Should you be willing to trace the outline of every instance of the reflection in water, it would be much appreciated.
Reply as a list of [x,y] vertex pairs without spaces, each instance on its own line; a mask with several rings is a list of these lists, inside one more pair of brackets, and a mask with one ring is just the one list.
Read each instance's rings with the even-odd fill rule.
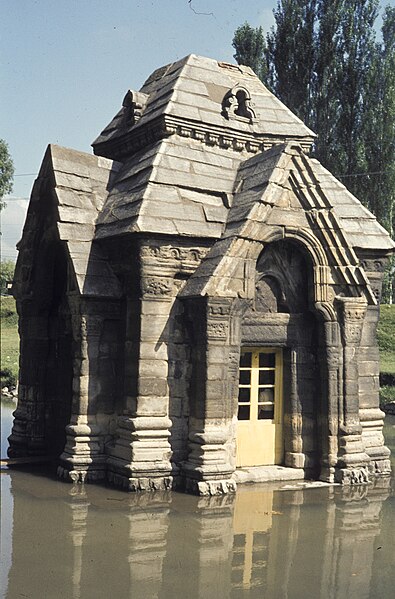
[[12,494],[14,504],[12,542],[5,540],[6,547],[12,555],[8,584],[3,596],[12,599],[19,597],[40,598],[168,598],[286,598],[359,599],[392,597],[395,567],[393,546],[395,525],[394,495],[388,478],[379,480],[372,487],[358,486],[348,489],[331,486],[313,489],[293,488],[289,490],[277,490],[267,485],[241,486],[235,496],[200,498],[169,492],[133,495],[98,486],[70,486],[57,480],[19,471],[2,474],[11,484],[10,492],[5,489],[3,501]]

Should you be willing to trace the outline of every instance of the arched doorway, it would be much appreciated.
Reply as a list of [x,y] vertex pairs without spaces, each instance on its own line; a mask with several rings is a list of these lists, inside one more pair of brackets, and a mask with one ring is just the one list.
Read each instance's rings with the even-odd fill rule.
[[252,305],[245,313],[242,319],[236,444],[237,448],[236,462],[238,467],[277,464],[284,464],[295,467],[315,468],[317,464],[317,412],[319,408],[319,374],[317,340],[317,324],[315,316],[309,308],[312,304],[312,268],[309,258],[297,243],[287,240],[272,242],[264,248],[257,261],[255,275],[255,297]]

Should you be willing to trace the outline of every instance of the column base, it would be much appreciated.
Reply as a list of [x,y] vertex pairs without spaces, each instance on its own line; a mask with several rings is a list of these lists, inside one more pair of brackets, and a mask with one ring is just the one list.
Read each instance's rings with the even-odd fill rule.
[[118,473],[112,470],[108,470],[107,479],[110,484],[130,492],[157,491],[166,491],[174,489],[174,482],[172,476],[168,476],[148,477],[144,476],[140,477],[133,477]]
[[221,496],[235,493],[237,486],[235,481],[231,479],[219,480],[213,480],[201,481],[191,478],[185,478],[185,490],[189,493],[201,496]]
[[116,486],[123,488],[131,492],[161,490],[167,490],[175,488],[177,481],[176,470],[172,468],[170,460],[171,452],[169,441],[171,421],[166,417],[145,417],[139,416],[135,417],[121,416],[118,421],[117,436],[114,446],[110,448],[107,463],[108,470],[107,477],[109,481]]
[[370,459],[369,468],[369,474],[373,476],[390,476],[391,472],[390,454],[390,450],[385,446],[385,442],[383,434],[383,426],[385,414],[378,408],[360,409],[360,416],[362,427],[362,439],[365,450]]
[[57,472],[58,476],[74,483],[105,480],[106,476],[106,467],[107,457],[101,452],[100,441],[100,430],[97,425],[82,423],[79,423],[66,426],[66,432],[67,438],[65,448],[58,461],[60,461]]
[[368,467],[364,466],[357,466],[353,468],[336,468],[335,471],[334,481],[343,485],[356,485],[365,484],[369,483],[369,476]]
[[108,458],[108,464],[107,479],[110,484],[123,489],[129,492],[150,491],[160,490],[165,491],[176,488],[177,477],[173,477],[171,472],[168,467],[159,465],[155,471],[149,469],[147,464],[128,464],[123,460],[112,456]]
[[369,474],[374,477],[391,477],[391,463],[389,459],[382,458],[376,459],[372,458],[372,459],[369,465]]

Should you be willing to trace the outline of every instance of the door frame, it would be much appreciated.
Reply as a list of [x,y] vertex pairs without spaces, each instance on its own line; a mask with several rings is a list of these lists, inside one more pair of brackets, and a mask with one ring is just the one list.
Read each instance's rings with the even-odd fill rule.
[[[266,465],[282,464],[284,460],[283,381],[283,347],[251,346],[241,346],[240,353],[240,359],[243,354],[251,352],[251,366],[239,366],[239,381],[238,388],[236,446],[236,467],[244,467]],[[273,400],[273,418],[259,418],[258,413],[259,405],[264,413],[264,403],[259,401],[258,391],[263,388],[274,389]],[[259,366],[259,357],[263,354],[275,354],[274,366]],[[273,385],[259,382],[259,374],[263,371],[275,372]],[[250,402],[240,402],[240,389],[250,389]],[[240,383],[240,374],[243,370],[251,372],[249,385]],[[246,413],[246,406],[249,406],[249,418],[239,419],[240,407],[244,407],[244,413]],[[263,444],[257,448],[256,439],[262,438],[262,434],[267,444],[265,449]],[[266,408],[270,406],[270,402],[265,402]]]

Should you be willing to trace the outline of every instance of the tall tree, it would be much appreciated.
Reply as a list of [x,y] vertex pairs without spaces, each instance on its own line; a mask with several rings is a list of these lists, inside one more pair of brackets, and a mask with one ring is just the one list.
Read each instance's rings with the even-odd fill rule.
[[315,150],[318,159],[331,171],[335,168],[336,148],[337,143],[335,125],[337,121],[340,109],[340,104],[337,92],[339,78],[338,73],[338,59],[340,42],[339,29],[343,4],[343,0],[321,0],[317,5],[317,35],[315,49],[315,69],[316,73],[315,84],[313,91],[314,119],[313,129],[319,133],[316,141]]
[[0,138],[0,210],[5,207],[5,203],[3,200],[4,195],[11,192],[13,187],[13,181],[14,169],[13,162],[11,158],[8,150],[8,146],[4,140]]
[[267,51],[265,38],[262,27],[253,28],[247,23],[245,23],[235,31],[233,42],[233,46],[236,52],[234,56],[238,63],[251,67],[252,69],[262,81],[267,81],[268,72],[267,59],[266,55]]
[[366,175],[361,177],[364,187],[368,206],[392,235],[394,233],[395,203],[395,8],[387,7],[383,13],[382,42],[375,45],[374,51],[367,76],[365,119],[363,125],[364,146],[365,146]]
[[267,35],[267,52],[270,81],[277,94],[287,106],[291,107],[294,112],[309,126],[313,126],[312,101],[312,91],[315,81],[314,65],[315,59],[315,27],[317,4],[317,0],[278,0],[277,7],[274,11],[275,25]]
[[347,184],[349,189],[357,195],[363,197],[364,188],[358,175],[366,171],[365,148],[363,135],[364,121],[368,117],[366,97],[369,68],[374,55],[375,39],[374,24],[378,14],[378,0],[348,0],[343,3],[340,17],[339,34],[337,82],[337,93],[340,109],[337,122],[336,141],[336,151],[337,167],[334,172]]

